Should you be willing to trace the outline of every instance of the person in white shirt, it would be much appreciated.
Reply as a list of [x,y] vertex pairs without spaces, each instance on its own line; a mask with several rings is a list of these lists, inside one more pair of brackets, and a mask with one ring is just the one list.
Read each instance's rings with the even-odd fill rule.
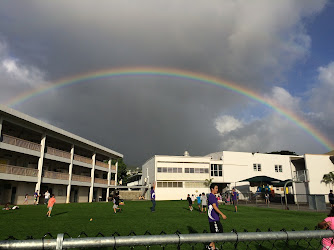
[[50,199],[50,194],[48,190],[47,190],[44,195],[45,199],[44,204],[48,204],[48,200]]

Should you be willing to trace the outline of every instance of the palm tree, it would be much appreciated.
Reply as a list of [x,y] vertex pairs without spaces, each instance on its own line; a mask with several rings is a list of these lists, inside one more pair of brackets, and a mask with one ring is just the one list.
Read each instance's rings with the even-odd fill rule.
[[206,187],[210,187],[211,183],[212,185],[213,179],[214,178],[209,178],[211,179],[205,179],[204,184]]
[[327,184],[331,184],[333,187],[334,181],[334,174],[333,172],[329,172],[329,173],[324,175],[322,180],[320,181],[323,182],[327,185]]

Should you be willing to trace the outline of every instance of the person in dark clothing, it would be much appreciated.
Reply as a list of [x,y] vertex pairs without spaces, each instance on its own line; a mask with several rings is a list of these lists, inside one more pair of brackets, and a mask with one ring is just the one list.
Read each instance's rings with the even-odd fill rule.
[[189,206],[189,210],[192,211],[193,211],[192,202],[192,198],[191,200],[190,194],[188,194],[187,199]]
[[151,201],[152,203],[151,212],[155,212],[155,208],[156,204],[155,199],[155,182],[151,188]]
[[328,196],[329,196],[329,201],[332,208],[334,207],[334,197],[333,190],[330,190],[330,192]]

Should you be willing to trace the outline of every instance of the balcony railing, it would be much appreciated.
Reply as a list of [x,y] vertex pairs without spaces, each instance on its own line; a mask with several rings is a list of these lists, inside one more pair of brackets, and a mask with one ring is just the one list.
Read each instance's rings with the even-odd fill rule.
[[43,171],[43,177],[46,178],[57,179],[68,180],[69,178],[69,174],[67,173],[56,172],[48,171]]
[[76,175],[72,175],[72,181],[87,182],[91,182],[91,177],[87,176]]
[[96,165],[101,167],[108,168],[109,168],[109,164],[99,161],[96,160]]
[[298,182],[306,182],[310,181],[308,179],[308,170],[300,170],[298,171],[294,171],[293,174],[293,181]]
[[108,180],[107,179],[95,178],[94,182],[96,183],[103,184],[107,185],[108,184]]
[[85,157],[77,155],[74,155],[74,160],[89,164],[92,164],[92,159]]
[[9,144],[24,148],[36,151],[41,151],[41,145],[39,144],[28,141],[18,138],[3,134],[3,143]]
[[111,166],[111,170],[116,171],[116,167],[117,166],[113,165]]
[[27,168],[23,167],[14,166],[10,165],[0,164],[0,173],[3,173],[17,175],[29,176],[36,177],[38,176],[38,169]]
[[115,182],[116,181],[112,180],[110,181],[110,185],[115,186]]
[[57,149],[53,148],[48,146],[46,152],[46,153],[60,157],[64,158],[71,159],[71,153]]

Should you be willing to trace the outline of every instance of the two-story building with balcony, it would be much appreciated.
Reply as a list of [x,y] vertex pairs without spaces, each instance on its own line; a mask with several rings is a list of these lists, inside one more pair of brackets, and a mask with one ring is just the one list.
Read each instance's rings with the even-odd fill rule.
[[[295,200],[301,202],[307,202],[307,195],[312,194],[325,194],[328,202],[327,195],[331,187],[321,182],[323,175],[334,170],[334,151],[324,154],[307,154],[300,156],[257,153],[239,152],[224,151],[209,154],[205,156],[192,156],[186,151],[183,156],[166,156],[156,155],[147,161],[142,167],[143,175],[141,179],[149,185],[156,183],[156,200],[174,200],[185,199],[188,194],[198,194],[204,192],[209,192],[209,188],[204,185],[205,180],[212,179],[213,183],[217,184],[220,192],[231,190],[234,186],[240,194],[240,199],[249,197],[249,193],[255,193],[258,187],[262,183],[252,183],[244,180],[254,177],[267,177],[277,179],[278,185],[290,181],[292,185],[289,189],[295,196]],[[283,186],[272,186],[275,192],[282,194],[284,193]]]
[[[44,202],[44,192],[47,190],[55,195],[58,203],[103,201],[108,201],[109,194],[112,188],[115,187],[115,180],[117,179],[117,159],[123,158],[123,155],[110,149],[39,120],[2,105],[0,107],[0,205],[9,202],[12,204],[23,204],[25,195],[29,194],[28,204],[33,204],[33,194],[37,189],[40,194],[39,203]],[[112,162],[116,162],[113,166]]]

